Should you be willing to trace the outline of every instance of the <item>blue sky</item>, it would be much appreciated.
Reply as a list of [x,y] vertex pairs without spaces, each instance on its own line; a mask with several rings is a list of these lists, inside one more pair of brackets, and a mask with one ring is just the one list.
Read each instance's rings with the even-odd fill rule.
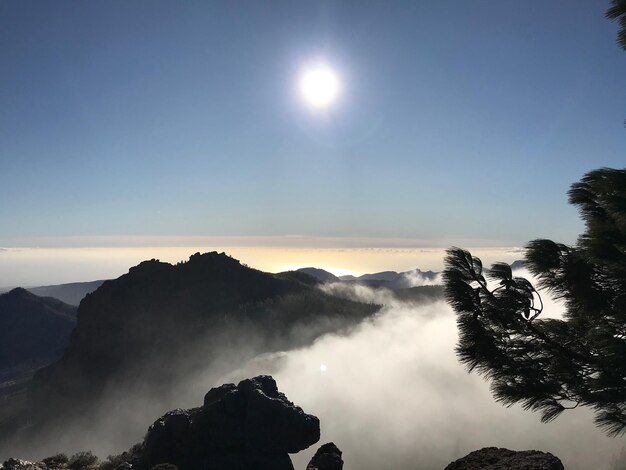
[[[615,45],[617,26],[603,17],[609,2],[569,1],[527,2],[477,1],[337,2],[205,2],[152,0],[92,2],[0,1],[0,237],[19,247],[34,238],[109,236],[280,236],[402,238],[425,240],[487,239],[515,245],[540,236],[573,242],[582,228],[575,209],[567,205],[566,189],[586,172],[602,166],[625,167],[626,54]],[[312,113],[297,95],[296,84],[301,65],[319,57],[335,67],[344,84],[341,99],[327,113]]]

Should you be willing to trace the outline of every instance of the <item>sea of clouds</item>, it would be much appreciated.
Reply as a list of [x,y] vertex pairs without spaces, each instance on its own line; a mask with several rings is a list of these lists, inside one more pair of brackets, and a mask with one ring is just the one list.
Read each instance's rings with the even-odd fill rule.
[[[223,378],[227,382],[269,372],[276,378],[280,390],[305,410],[321,418],[322,442],[334,441],[342,450],[346,469],[442,469],[450,462],[474,450],[487,446],[505,447],[516,450],[536,449],[556,454],[568,469],[613,469],[624,444],[623,439],[606,437],[592,422],[592,413],[585,409],[568,410],[552,423],[541,423],[538,415],[515,406],[506,408],[495,402],[485,381],[475,373],[469,374],[455,357],[454,348],[457,336],[454,311],[443,301],[417,305],[396,301],[389,291],[352,285],[330,284],[325,290],[349,297],[384,304],[382,312],[375,318],[362,324],[348,335],[329,334],[318,339],[312,346],[297,350],[258,357],[243,368]],[[295,467],[303,469],[318,445],[293,456]],[[559,317],[563,306],[544,295],[547,316]]]

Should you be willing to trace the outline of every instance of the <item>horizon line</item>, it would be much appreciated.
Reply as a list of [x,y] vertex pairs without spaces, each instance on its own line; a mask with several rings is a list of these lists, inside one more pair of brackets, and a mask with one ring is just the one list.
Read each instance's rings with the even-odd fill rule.
[[473,248],[510,248],[519,247],[523,244],[509,240],[474,238],[443,238],[431,239],[404,237],[333,236],[293,235],[206,236],[150,235],[54,236],[4,237],[0,239],[0,250],[34,248],[125,248],[158,247],[182,248],[187,247],[252,247],[326,249],[366,249],[389,248],[422,249],[443,249],[453,246],[459,246]]

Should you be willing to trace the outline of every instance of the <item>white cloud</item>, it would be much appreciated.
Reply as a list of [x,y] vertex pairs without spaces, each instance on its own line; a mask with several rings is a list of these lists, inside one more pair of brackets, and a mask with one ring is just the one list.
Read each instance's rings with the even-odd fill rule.
[[[609,438],[592,425],[592,414],[584,409],[569,411],[549,425],[541,423],[538,415],[515,407],[507,408],[495,403],[484,380],[475,374],[468,374],[458,362],[453,351],[457,338],[454,314],[445,303],[439,302],[414,308],[390,300],[388,293],[355,286],[348,294],[367,300],[389,304],[377,318],[363,324],[348,337],[332,334],[321,338],[310,347],[290,352],[263,356],[224,380],[270,372],[276,377],[280,390],[305,410],[318,416],[322,424],[322,438],[320,443],[333,441],[344,451],[345,469],[373,470],[382,468],[419,469],[442,468],[453,460],[483,446],[500,446],[518,450],[535,449],[551,452],[560,457],[568,469],[608,469],[622,446],[622,440]],[[317,446],[294,456],[295,468],[304,468]],[[326,371],[319,370],[322,364],[326,366]]]

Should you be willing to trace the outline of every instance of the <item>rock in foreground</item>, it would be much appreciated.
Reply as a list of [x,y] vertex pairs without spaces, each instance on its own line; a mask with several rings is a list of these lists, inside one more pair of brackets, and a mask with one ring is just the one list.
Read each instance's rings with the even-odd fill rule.
[[319,448],[307,466],[306,470],[342,470],[343,466],[342,453],[336,445],[332,442],[323,445]]
[[205,469],[223,469],[292,470],[293,466],[288,455],[304,449],[317,442],[321,436],[318,417],[306,414],[279,392],[273,378],[269,376],[260,376],[242,381],[237,385],[226,384],[211,390],[206,394],[203,407],[187,410],[176,410],[168,413],[155,422],[149,429],[141,449],[139,461],[133,462],[135,467],[150,468],[161,463],[175,464],[180,470]]
[[[178,409],[167,413],[150,426],[143,442],[134,446],[128,451],[100,463],[89,451],[76,454],[69,459],[62,454],[45,459],[41,462],[32,462],[10,459],[0,465],[0,470],[57,470],[61,469],[102,470],[270,470],[294,470],[289,454],[298,452],[317,442],[320,437],[320,424],[317,417],[305,413],[286,398],[284,394],[278,391],[275,380],[270,376],[258,376],[251,379],[245,379],[237,385],[227,384],[212,389],[204,396],[204,404],[200,407],[187,410]],[[332,444],[328,444],[319,449],[318,454],[329,445],[328,451],[337,451],[341,461],[341,452]],[[324,470],[342,469],[336,466],[318,467]]]
[[564,466],[560,460],[552,454],[533,450],[525,451],[514,451],[504,448],[488,447],[470,453],[466,456],[451,463],[444,469],[447,470],[543,470],[564,470]]

